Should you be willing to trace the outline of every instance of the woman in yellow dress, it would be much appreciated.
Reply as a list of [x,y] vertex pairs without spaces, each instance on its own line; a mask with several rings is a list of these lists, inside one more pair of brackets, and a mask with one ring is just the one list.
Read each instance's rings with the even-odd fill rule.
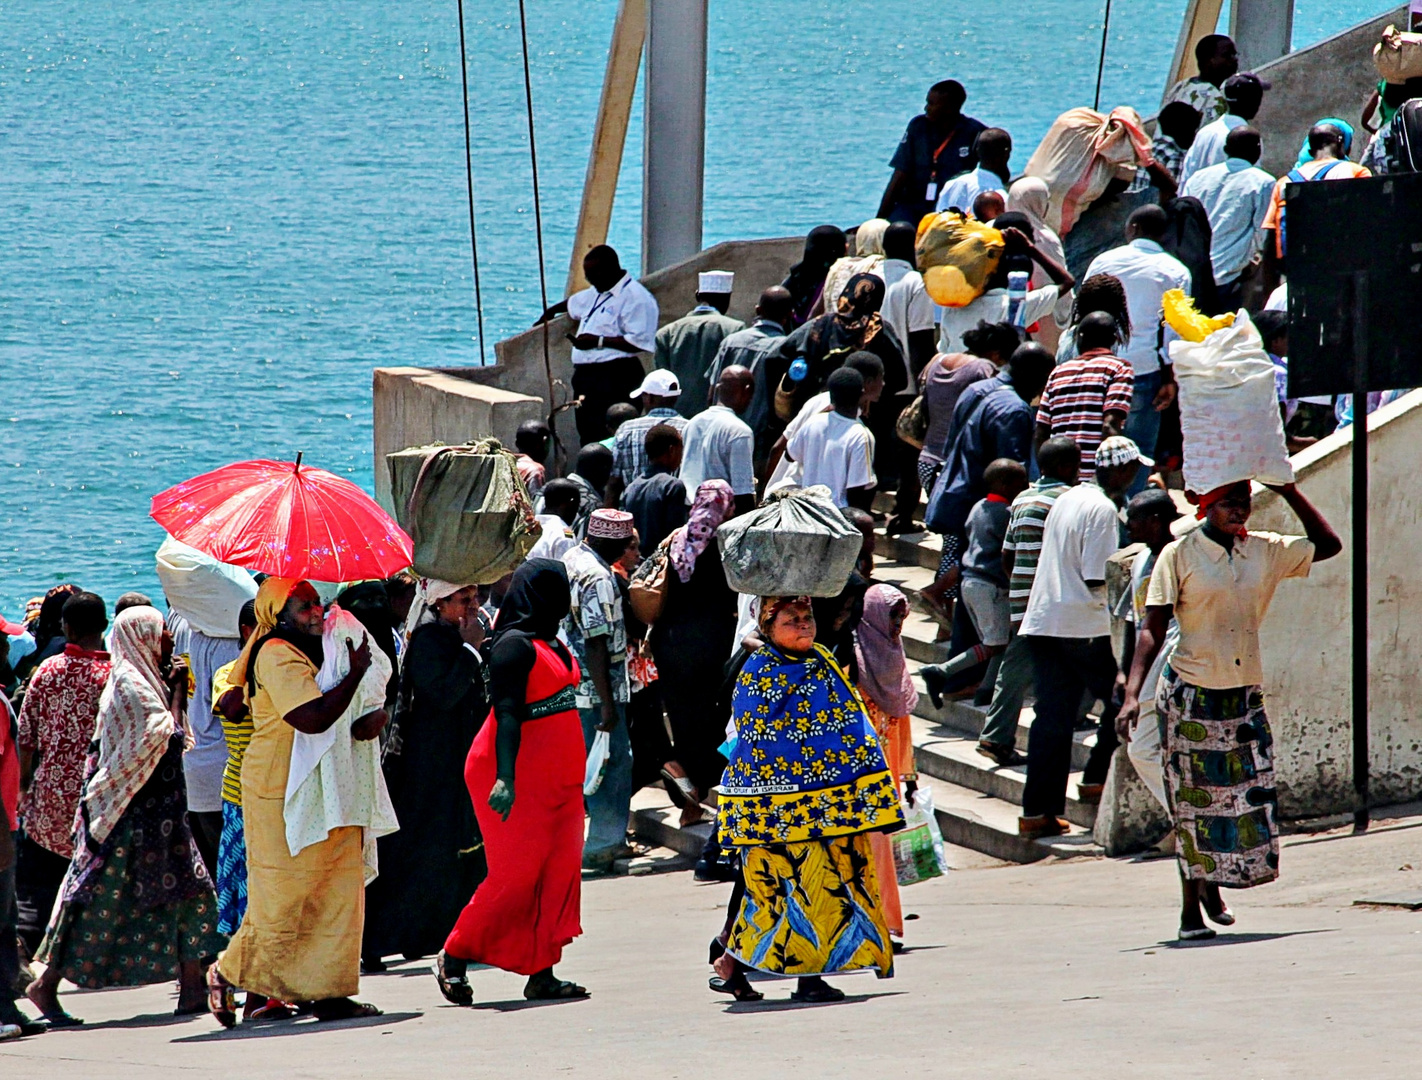
[[[255,601],[257,628],[238,659],[230,681],[246,689],[254,730],[243,763],[241,784],[248,867],[248,904],[241,925],[209,974],[209,1006],[224,1027],[235,1022],[235,986],[282,1001],[310,1003],[312,1013],[321,1021],[379,1014],[379,1009],[356,1001],[364,912],[363,828],[352,826],[333,829],[326,839],[290,856],[284,806],[295,731],[316,735],[329,729],[347,710],[372,659],[369,639],[350,649],[350,672],[324,695],[315,682],[322,663],[322,606],[314,588],[306,581],[269,577],[262,583]],[[385,713],[379,709],[355,720],[351,734],[356,739],[376,738],[385,722]]]

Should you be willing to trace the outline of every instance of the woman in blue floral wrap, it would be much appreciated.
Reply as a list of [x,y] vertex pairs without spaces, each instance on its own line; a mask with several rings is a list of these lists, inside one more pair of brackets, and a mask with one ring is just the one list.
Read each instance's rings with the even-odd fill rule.
[[746,977],[747,969],[800,977],[793,1001],[824,1002],[844,997],[821,979],[824,974],[869,968],[882,977],[892,976],[892,950],[882,911],[869,834],[903,826],[893,778],[860,699],[829,651],[815,642],[815,619],[808,597],[762,598],[759,629],[768,643],[750,657],[737,678],[733,694],[736,738],[718,795],[720,842],[739,849],[743,866],[738,905],[712,987],[746,1001],[757,997]]

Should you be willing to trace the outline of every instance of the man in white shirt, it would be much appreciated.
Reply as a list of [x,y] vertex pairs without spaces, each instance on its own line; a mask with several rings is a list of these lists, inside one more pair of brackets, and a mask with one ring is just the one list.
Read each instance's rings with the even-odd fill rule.
[[1029,327],[1041,319],[1051,317],[1060,298],[1070,292],[1076,282],[1067,268],[1037,247],[1033,239],[1020,228],[1010,226],[1002,229],[1005,242],[1004,256],[987,290],[970,304],[960,308],[939,307],[938,351],[947,354],[965,352],[962,333],[975,329],[980,322],[997,323],[1007,321],[1010,302],[1007,286],[1008,265],[1012,256],[1026,255],[1048,275],[1053,284],[1028,291],[1024,301],[1022,326]]
[[985,191],[1001,191],[1005,200],[1010,169],[1008,165],[1012,148],[1011,134],[1000,128],[987,128],[979,133],[974,144],[974,151],[979,161],[978,167],[956,177],[945,184],[938,196],[935,209],[940,212],[956,207],[966,214],[970,213],[977,197]]
[[750,405],[754,392],[754,379],[749,369],[733,365],[722,370],[716,389],[717,403],[690,420],[683,432],[684,447],[680,476],[686,490],[686,502],[690,505],[700,484],[710,479],[723,479],[731,485],[737,514],[753,509],[755,500],[755,482],[753,460],[754,437],[751,428],[739,417]]
[[889,327],[897,339],[904,358],[908,387],[916,386],[916,375],[931,360],[935,350],[935,306],[927,294],[922,275],[916,268],[915,244],[916,229],[907,223],[899,222],[890,225],[885,233],[883,243],[885,259],[881,270],[887,289],[880,313],[883,323]]
[[[1170,223],[1165,211],[1160,206],[1146,205],[1133,212],[1127,222],[1125,245],[1099,254],[1089,266],[1086,277],[1105,273],[1116,277],[1124,287],[1131,324],[1131,338],[1117,353],[1132,364],[1134,375],[1133,399],[1123,433],[1148,454],[1154,450],[1160,427],[1160,413],[1174,400],[1177,387],[1162,344],[1177,337],[1164,323],[1162,297],[1169,289],[1181,289],[1187,296],[1193,293],[1191,272],[1159,243]],[[1143,489],[1147,476],[1142,472],[1130,494]]]
[[653,351],[660,313],[654,296],[621,267],[619,255],[609,245],[599,245],[589,251],[582,266],[590,286],[547,308],[535,326],[564,313],[579,321],[576,333],[566,335],[573,346],[571,357],[574,367],[572,390],[582,401],[575,414],[580,440],[583,445],[603,439],[607,409],[617,402],[630,402],[631,392],[639,386],[645,373],[637,353]]
[[[800,464],[787,458],[785,452],[789,442],[812,417],[833,410],[829,393],[825,390],[811,397],[789,423],[771,450],[767,463],[763,495],[790,486],[804,486]],[[858,372],[864,382],[864,390],[860,400],[858,415],[863,418],[881,397],[885,383],[883,362],[874,354],[862,350],[849,354],[843,366]]]
[[1224,141],[1229,132],[1250,122],[1256,116],[1261,104],[1264,91],[1271,85],[1250,72],[1230,76],[1223,85],[1223,93],[1227,106],[1226,114],[1200,128],[1181,166],[1179,183],[1183,186],[1193,174],[1201,169],[1223,162],[1226,156]]
[[1114,724],[1117,707],[1113,702],[1117,668],[1111,646],[1105,582],[1106,562],[1119,548],[1119,503],[1142,466],[1153,465],[1128,438],[1113,435],[1097,447],[1095,479],[1062,492],[1046,521],[1038,563],[1020,633],[1026,640],[1035,664],[1036,714],[1029,735],[1027,771],[1019,833],[1028,838],[1063,834],[1069,826],[1063,817],[1070,768],[1073,732],[1084,690],[1104,703],[1095,749],[1083,775],[1082,785],[1102,783],[1117,742]]
[[863,377],[852,368],[842,367],[831,373],[826,383],[832,407],[830,411],[815,414],[798,430],[787,446],[787,458],[801,465],[802,486],[823,485],[829,489],[837,507],[854,506],[867,511],[872,502],[876,480],[872,465],[875,438],[858,416],[865,385]]
[[1248,124],[1231,129],[1225,140],[1226,160],[1195,172],[1183,186],[1181,194],[1198,198],[1205,209],[1211,228],[1211,266],[1217,289],[1217,307],[1223,312],[1236,310],[1240,305],[1243,274],[1263,249],[1265,234],[1262,226],[1268,212],[1275,182],[1274,177],[1256,166],[1262,152],[1260,133]]

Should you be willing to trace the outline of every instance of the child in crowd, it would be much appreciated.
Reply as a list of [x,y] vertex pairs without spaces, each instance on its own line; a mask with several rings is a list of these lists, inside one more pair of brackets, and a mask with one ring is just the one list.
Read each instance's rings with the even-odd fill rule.
[[1007,575],[1003,567],[1002,552],[1012,502],[1027,486],[1026,468],[1019,462],[1008,458],[999,458],[990,463],[984,471],[984,481],[989,494],[974,506],[966,521],[967,544],[961,562],[961,597],[972,622],[980,643],[942,664],[925,666],[920,672],[935,703],[940,701],[949,680],[955,675],[980,664],[1004,651],[1010,638],[1010,619]]

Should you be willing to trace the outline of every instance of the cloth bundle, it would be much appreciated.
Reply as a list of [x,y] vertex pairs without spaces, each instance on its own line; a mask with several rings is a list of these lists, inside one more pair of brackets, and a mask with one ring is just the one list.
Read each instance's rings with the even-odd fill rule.
[[1286,447],[1275,382],[1274,365],[1265,350],[1260,336],[1245,311],[1212,319],[1200,316],[1180,290],[1169,290],[1164,296],[1165,319],[1183,340],[1171,342],[1169,348],[1178,385],[1184,455],[1185,488],[1200,494],[1244,479],[1273,484],[1292,483],[1294,476]]
[[[322,842],[337,827],[358,826],[364,829],[362,855],[367,885],[377,876],[376,839],[399,829],[380,764],[380,739],[355,740],[350,732],[353,722],[366,714],[384,707],[387,684],[394,668],[380,647],[371,641],[371,663],[345,712],[323,733],[312,735],[298,731],[294,734],[284,808],[287,843],[293,858],[310,845]],[[315,681],[324,693],[336,685],[351,671],[346,641],[358,646],[366,631],[354,615],[334,605],[326,613],[322,638],[324,661]]]
[[516,457],[493,438],[459,446],[432,445],[405,449],[386,456],[397,519],[413,540],[413,569],[421,576],[471,584],[493,584],[522,563],[541,533],[524,483],[517,472]]
[[1372,55],[1376,68],[1384,81],[1394,84],[1401,84],[1412,78],[1422,76],[1422,34],[1401,31],[1394,25],[1389,24],[1384,31],[1381,40],[1374,48]]
[[170,607],[184,617],[192,628],[209,637],[238,639],[238,617],[242,605],[256,596],[258,586],[249,571],[219,562],[210,556],[171,537],[165,539],[156,552],[156,572]]
[[840,595],[856,564],[863,541],[862,533],[848,522],[835,505],[827,488],[819,486],[808,488],[789,488],[772,494],[763,506],[721,525],[716,535],[728,584],[736,591],[761,596],[796,596],[830,597]]
[[918,226],[915,249],[918,266],[922,272],[926,291],[935,303],[948,307],[964,307],[983,294],[1001,260],[1006,243],[1000,231],[955,211],[947,211],[923,216]]
[[1137,169],[1154,161],[1148,136],[1135,110],[1120,106],[1107,115],[1081,106],[1067,111],[1057,118],[1028,162],[1023,175],[1041,178],[1048,185],[1049,199],[1045,221],[1060,236],[1065,237],[1087,207],[1100,198],[1113,178],[1130,179]]

